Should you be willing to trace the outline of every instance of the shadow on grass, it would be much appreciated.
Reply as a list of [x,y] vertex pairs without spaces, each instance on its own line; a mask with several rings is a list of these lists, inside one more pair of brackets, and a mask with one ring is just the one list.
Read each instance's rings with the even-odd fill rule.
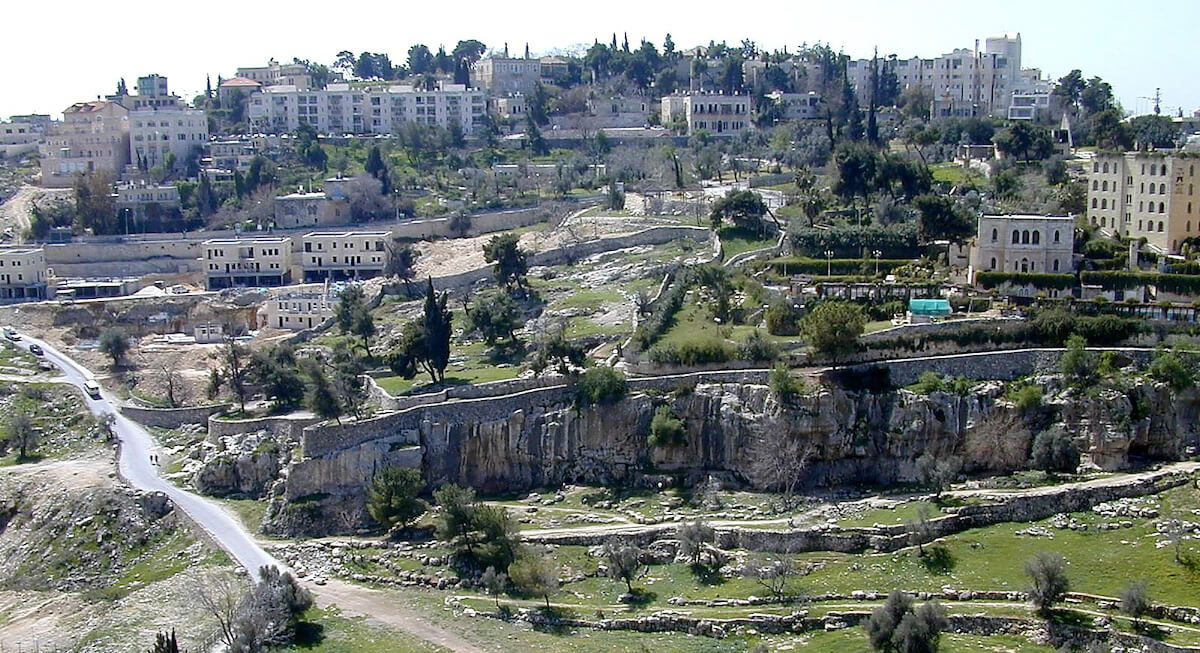
[[323,625],[315,622],[301,621],[295,625],[293,640],[294,645],[299,648],[314,648],[322,643],[325,638]]
[[949,574],[954,568],[956,564],[956,559],[947,547],[939,545],[926,548],[924,554],[919,557],[922,566],[931,573],[942,575]]
[[1052,609],[1046,617],[1050,624],[1057,625],[1079,627],[1090,627],[1092,620],[1092,616],[1069,609]]
[[714,586],[723,584],[726,580],[719,572],[719,568],[714,566],[701,563],[692,563],[689,568],[695,580],[700,583],[707,586]]
[[546,621],[533,623],[533,629],[538,632],[562,636],[573,634],[572,627],[560,621],[574,616],[571,611],[563,608],[541,606],[538,610],[539,615],[543,617]]
[[644,588],[633,588],[632,592],[622,595],[622,603],[632,606],[641,607],[651,603],[657,599],[657,593],[648,590]]
[[1166,640],[1170,635],[1169,631],[1155,624],[1139,621],[1135,621],[1133,625],[1134,631],[1143,636],[1159,641]]

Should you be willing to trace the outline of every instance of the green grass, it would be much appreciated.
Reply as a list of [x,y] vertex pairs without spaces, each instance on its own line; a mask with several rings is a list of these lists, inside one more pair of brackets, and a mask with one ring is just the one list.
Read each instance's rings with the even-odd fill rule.
[[[125,597],[142,588],[169,578],[188,569],[192,564],[187,551],[197,541],[184,529],[180,529],[156,545],[155,549],[136,563],[127,568],[106,587],[85,592],[85,597],[92,600],[117,600]],[[229,560],[226,554],[209,552],[202,564],[218,565],[227,564]]]
[[728,260],[737,254],[773,246],[776,240],[768,238],[762,238],[754,231],[736,227],[724,227],[719,232],[722,248],[723,260]]
[[304,651],[320,653],[391,653],[399,651],[417,653],[441,653],[449,650],[405,632],[368,623],[364,618],[352,618],[344,616],[335,608],[313,608],[304,615],[302,624],[297,630],[297,644],[279,651]]
[[219,502],[234,512],[237,517],[249,531],[256,532],[260,529],[267,507],[266,500],[246,499],[220,499]]
[[953,185],[959,185],[965,182],[972,183],[977,185],[982,184],[986,181],[981,173],[971,170],[964,169],[960,164],[954,163],[948,163],[934,166],[931,169],[934,181],[946,183]]
[[930,517],[935,518],[942,515],[940,508],[931,501],[909,501],[890,508],[880,508],[868,510],[853,517],[838,520],[839,525],[845,527],[870,527],[877,523],[889,525],[906,523],[917,518],[922,506],[929,510]]

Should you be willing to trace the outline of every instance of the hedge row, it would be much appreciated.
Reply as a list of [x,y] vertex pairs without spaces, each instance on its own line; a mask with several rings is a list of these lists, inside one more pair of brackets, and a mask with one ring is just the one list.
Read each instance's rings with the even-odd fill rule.
[[826,229],[803,227],[793,229],[789,235],[795,250],[811,253],[819,253],[830,249],[844,251],[848,250],[879,249],[893,255],[915,253],[918,243],[918,232],[915,224],[908,223],[890,227],[884,227],[876,225],[837,227]]
[[995,288],[1005,284],[1022,285],[1030,285],[1039,289],[1056,289],[1065,290],[1074,287],[1075,283],[1074,275],[1069,274],[990,272],[976,273],[976,282],[985,289]]
[[876,350],[889,349],[913,351],[923,351],[931,344],[951,342],[960,347],[987,344],[995,345],[1016,344],[1062,346],[1071,334],[1082,335],[1091,345],[1101,346],[1118,344],[1140,333],[1147,326],[1141,320],[1110,315],[1103,315],[1096,317],[1075,315],[1059,308],[1039,313],[1032,321],[1006,328],[974,325],[953,331],[941,331],[920,335],[900,336],[870,342],[868,348]]
[[1127,290],[1149,285],[1155,286],[1160,290],[1177,294],[1192,295],[1200,294],[1200,276],[1181,274],[1163,274],[1122,271],[1089,271],[1080,273],[1082,283],[1092,285],[1099,285],[1107,289],[1116,289]]

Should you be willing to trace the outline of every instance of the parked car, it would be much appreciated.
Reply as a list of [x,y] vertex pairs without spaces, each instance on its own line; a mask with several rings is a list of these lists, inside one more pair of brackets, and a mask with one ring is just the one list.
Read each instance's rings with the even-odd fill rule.
[[101,399],[100,386],[93,380],[87,380],[84,384],[84,388],[88,395],[95,399]]
[[4,336],[11,341],[17,341],[21,339],[20,334],[16,332],[16,330],[11,327],[6,327],[4,330]]
[[40,356],[44,355],[44,351],[39,345],[35,344],[30,344],[29,349],[30,353],[35,355]]

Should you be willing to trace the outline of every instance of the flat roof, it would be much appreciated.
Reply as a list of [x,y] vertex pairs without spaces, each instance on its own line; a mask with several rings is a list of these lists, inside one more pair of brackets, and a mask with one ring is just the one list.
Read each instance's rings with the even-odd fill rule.
[[214,244],[228,244],[251,243],[261,242],[272,243],[279,243],[281,244],[290,240],[290,237],[261,236],[263,237],[227,238],[210,239],[202,242],[203,245]]
[[45,251],[41,248],[18,247],[20,248],[0,248],[0,255],[7,254],[29,254],[41,251]]
[[381,231],[357,231],[335,232],[311,232],[303,235],[304,238],[315,237],[345,237],[368,236],[386,236],[392,233],[386,230]]
[[1044,216],[1024,214],[1017,214],[1015,215],[983,215],[981,219],[994,219],[1017,220],[1068,220],[1073,221],[1075,217],[1069,216]]

